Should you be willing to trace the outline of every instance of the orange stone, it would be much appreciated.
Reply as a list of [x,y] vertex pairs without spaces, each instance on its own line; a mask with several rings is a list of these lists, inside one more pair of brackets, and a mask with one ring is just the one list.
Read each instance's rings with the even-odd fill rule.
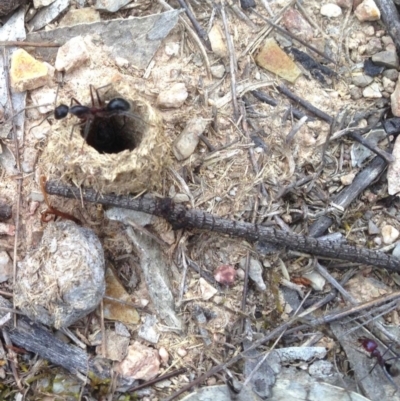
[[261,67],[267,70],[292,83],[294,83],[299,76],[301,75],[301,71],[288,55],[281,49],[274,39],[270,38],[270,39],[265,40],[264,45],[262,46],[255,59],[257,64]]
[[37,60],[24,50],[22,49],[18,49],[13,53],[11,61],[10,78],[12,89],[16,92],[21,92],[38,88],[46,84],[48,80],[48,69],[45,64]]

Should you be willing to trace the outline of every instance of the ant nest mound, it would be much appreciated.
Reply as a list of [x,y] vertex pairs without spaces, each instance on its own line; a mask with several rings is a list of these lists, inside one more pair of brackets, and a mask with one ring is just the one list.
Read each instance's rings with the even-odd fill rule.
[[[102,106],[93,105],[89,102],[81,104],[97,110],[90,114],[87,120],[79,120],[73,116],[62,119],[56,124],[41,158],[41,166],[48,177],[58,178],[68,183],[72,182],[78,186],[90,187],[102,193],[114,192],[119,194],[130,193],[137,193],[148,190],[161,190],[163,171],[170,161],[170,147],[164,132],[161,115],[145,100],[133,94],[135,90],[128,84],[119,82],[107,88],[100,91]],[[120,103],[126,101],[130,104],[128,112]],[[75,125],[71,140],[71,130],[75,123]]]

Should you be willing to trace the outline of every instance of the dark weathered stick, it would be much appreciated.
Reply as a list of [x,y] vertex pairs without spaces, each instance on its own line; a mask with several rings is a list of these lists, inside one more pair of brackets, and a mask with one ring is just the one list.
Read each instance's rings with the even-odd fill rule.
[[[277,88],[280,92],[286,96],[299,104],[314,115],[330,124],[334,121],[334,118],[329,115],[316,107],[307,101],[301,98],[295,94],[290,91],[286,86],[282,85],[278,85]],[[394,157],[390,154],[384,151],[377,146],[361,136],[355,132],[348,132],[347,134],[353,139],[369,149],[375,153],[379,156],[384,158],[388,163],[392,163],[394,161]]]
[[184,0],[178,0],[178,2],[183,9],[184,9],[187,16],[191,22],[195,30],[200,38],[201,38],[208,49],[209,50],[211,50],[211,45],[208,36],[206,32],[200,25],[190,9],[187,5]]
[[[354,199],[355,199],[383,172],[387,164],[381,157],[377,157],[365,168],[360,172],[359,172],[351,184],[341,191],[337,196],[332,199],[334,203],[346,209]],[[314,222],[309,229],[309,235],[313,237],[318,237],[323,235],[333,222],[333,219],[327,216],[323,216]]]
[[209,213],[197,210],[188,210],[184,205],[174,204],[170,198],[157,199],[147,195],[137,198],[130,196],[119,196],[112,194],[99,194],[91,189],[82,189],[64,185],[57,182],[51,181],[46,183],[46,191],[50,194],[60,195],[69,198],[82,199],[86,201],[135,210],[162,217],[168,221],[175,228],[194,228],[213,231],[247,239],[251,241],[264,241],[291,249],[324,257],[361,263],[381,267],[400,272],[400,260],[384,253],[330,241],[320,241],[314,238],[294,234],[255,224],[220,218]]
[[286,86],[282,85],[277,85],[276,88],[283,94],[300,105],[313,114],[323,120],[330,124],[333,122],[333,118],[326,113],[314,106],[312,104],[296,95],[289,90]]
[[398,12],[393,0],[375,0],[376,3],[381,13],[381,18],[385,25],[389,34],[393,40],[396,46],[397,52],[400,52],[400,20]]
[[[255,90],[250,93],[257,99],[264,103],[266,103],[274,107],[276,107],[278,103],[277,101],[273,99],[268,96],[263,92],[259,90]],[[306,114],[295,108],[292,108],[291,112],[292,112],[294,118],[299,119],[306,115]]]
[[[7,324],[9,336],[13,344],[26,350],[34,353],[56,365],[62,367],[75,374],[79,372],[85,375],[93,375],[101,379],[108,379],[111,377],[109,360],[102,358],[91,359],[88,354],[83,350],[77,347],[67,344],[56,337],[49,331],[25,317],[19,317],[16,327],[12,327],[12,320]],[[11,308],[12,306],[11,302],[0,296],[0,306]],[[0,316],[3,317],[7,312],[0,310]]]

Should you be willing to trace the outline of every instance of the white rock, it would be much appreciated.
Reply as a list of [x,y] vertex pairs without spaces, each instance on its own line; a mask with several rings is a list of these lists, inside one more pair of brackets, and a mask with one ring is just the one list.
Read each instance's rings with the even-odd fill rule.
[[35,9],[36,9],[47,6],[54,2],[56,0],[33,0],[33,4]]
[[193,154],[197,145],[199,141],[199,136],[203,133],[207,126],[208,122],[201,118],[193,118],[187,122],[186,126],[180,134],[175,140],[173,144],[173,152],[176,158],[180,161],[184,160]]
[[224,65],[220,64],[219,64],[211,67],[211,72],[214,77],[219,79],[223,77],[226,71]]
[[366,87],[363,91],[363,97],[368,98],[381,98],[382,96],[379,85],[377,82],[373,82],[372,84]]
[[340,177],[341,183],[346,186],[350,185],[353,181],[355,177],[356,174],[354,173],[351,173],[344,175]]
[[388,225],[386,225],[381,228],[382,239],[385,244],[392,244],[398,237],[400,233],[399,232],[395,227]]
[[315,291],[322,291],[326,282],[325,278],[319,273],[316,271],[312,271],[312,272],[304,274],[303,273],[303,277],[308,278],[306,279],[310,280],[311,286]]
[[320,10],[321,15],[325,16],[329,18],[334,18],[338,17],[342,14],[342,10],[341,9],[338,5],[330,3],[323,5]]
[[115,59],[115,62],[117,66],[121,68],[125,68],[129,66],[129,61],[125,58],[117,56]]
[[12,261],[6,251],[1,251],[0,254],[0,283],[4,282],[8,280],[12,277],[13,273],[13,270]]
[[387,175],[388,185],[388,191],[389,195],[394,195],[400,191],[400,135],[396,139],[393,149],[392,154],[395,158],[394,162],[389,164],[388,169]]
[[380,19],[380,11],[377,6],[375,2],[372,0],[365,0],[360,4],[358,6],[354,12],[355,15],[361,22],[366,21],[375,21]]
[[168,42],[165,47],[165,51],[166,55],[171,56],[169,57],[176,56],[179,54],[180,46],[178,42]]
[[205,300],[209,300],[219,291],[216,289],[203,278],[200,278],[199,281],[200,290],[202,295],[202,299]]
[[[262,292],[266,291],[267,287],[262,277],[263,269],[263,267],[259,260],[258,260],[254,258],[250,258],[249,271],[249,276],[251,280],[252,280],[259,291]],[[246,265],[246,258],[242,258],[239,264],[242,269],[245,269]]]
[[89,58],[89,53],[87,49],[84,41],[81,36],[77,36],[66,42],[63,46],[59,48],[56,59],[55,63],[55,67],[58,71],[62,71],[69,72],[74,69],[86,62]]
[[157,98],[157,102],[158,106],[168,108],[177,108],[181,107],[187,98],[188,94],[186,87],[184,83],[176,83],[168,89],[161,92]]

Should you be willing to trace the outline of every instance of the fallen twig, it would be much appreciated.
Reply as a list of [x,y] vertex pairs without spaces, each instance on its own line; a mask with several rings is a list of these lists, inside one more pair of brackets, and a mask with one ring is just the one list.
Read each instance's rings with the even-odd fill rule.
[[156,199],[149,195],[145,195],[137,198],[128,195],[100,194],[91,189],[83,189],[65,185],[54,181],[46,182],[46,189],[47,193],[75,199],[82,199],[86,201],[135,210],[162,217],[168,221],[175,228],[194,228],[213,231],[247,239],[251,241],[265,241],[278,246],[285,246],[289,249],[324,257],[361,263],[386,268],[393,271],[400,271],[400,260],[382,252],[372,250],[330,241],[320,241],[314,238],[289,233],[269,227],[233,220],[224,219],[206,212],[195,210],[188,210],[184,205],[176,204],[169,198],[162,198]]
[[397,52],[400,52],[400,20],[398,12],[393,0],[375,0],[376,4],[381,12],[381,18],[383,22],[387,27],[387,31],[393,40],[396,46]]

